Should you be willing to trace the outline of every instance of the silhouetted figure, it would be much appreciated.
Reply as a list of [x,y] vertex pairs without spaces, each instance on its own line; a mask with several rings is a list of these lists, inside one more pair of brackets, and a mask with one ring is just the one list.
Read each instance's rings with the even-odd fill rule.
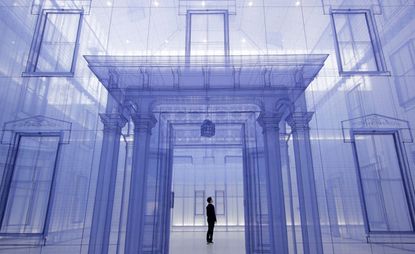
[[206,208],[207,220],[208,224],[207,239],[207,244],[213,243],[213,236],[214,226],[216,222],[216,215],[214,205],[211,203],[213,203],[213,199],[210,197],[208,197],[207,200],[208,204]]

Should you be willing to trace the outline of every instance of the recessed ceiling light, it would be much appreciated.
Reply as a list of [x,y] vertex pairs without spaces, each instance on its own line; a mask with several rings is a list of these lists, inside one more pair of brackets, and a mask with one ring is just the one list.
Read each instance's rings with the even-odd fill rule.
[[202,3],[202,6],[204,6],[206,5],[205,1],[202,1],[201,5]]
[[244,43],[246,42],[246,39],[244,38],[242,38],[241,42]]
[[154,1],[154,6],[157,7],[159,6],[159,2],[158,1]]
[[253,4],[252,0],[251,2],[250,0],[248,3],[248,6],[252,6]]
[[300,6],[301,2],[300,1],[296,1],[295,5],[298,6]]
[[110,1],[108,1],[106,2],[107,6],[112,6],[112,2]]

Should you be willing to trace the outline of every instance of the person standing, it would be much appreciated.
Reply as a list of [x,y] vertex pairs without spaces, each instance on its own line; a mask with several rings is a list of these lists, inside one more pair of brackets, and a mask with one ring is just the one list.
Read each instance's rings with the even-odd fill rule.
[[212,197],[208,197],[207,200],[208,204],[206,207],[207,220],[208,224],[207,239],[207,244],[209,244],[213,243],[213,234],[214,228],[216,221],[216,215],[214,206],[213,203],[212,205],[213,201]]

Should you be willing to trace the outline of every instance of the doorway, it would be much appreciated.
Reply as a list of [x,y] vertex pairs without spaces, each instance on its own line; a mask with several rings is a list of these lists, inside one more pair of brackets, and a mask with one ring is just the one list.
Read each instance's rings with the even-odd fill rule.
[[[152,215],[148,217],[148,233],[153,232],[153,238],[147,242],[153,249],[157,246],[172,254],[200,248],[197,253],[203,253],[209,251],[229,253],[232,247],[232,253],[251,253],[269,251],[269,240],[268,203],[266,187],[267,175],[264,160],[264,146],[262,130],[257,121],[259,112],[256,106],[240,105],[229,107],[228,111],[218,110],[224,105],[215,105],[207,115],[205,111],[169,112],[165,111],[158,113],[157,138],[154,137],[154,145],[158,144],[158,152],[154,157],[167,163],[150,163],[149,173],[154,175],[155,185],[147,189],[159,190],[153,201],[147,200],[151,204],[158,204]],[[205,214],[206,200],[208,196],[212,196],[218,215],[218,222],[215,229],[213,248],[206,249],[206,232],[207,228]],[[215,135],[211,137],[201,137],[201,125],[207,117],[215,124]],[[237,111],[232,107],[244,109]],[[167,177],[159,177],[155,175],[164,175]]]
[[[151,139],[146,183],[146,214],[144,223],[144,249],[149,252],[172,253],[182,253],[191,249],[193,253],[203,253],[207,251],[230,253],[229,248],[234,248],[231,253],[246,253],[269,252],[270,241],[269,232],[267,183],[267,174],[264,157],[264,144],[262,130],[257,121],[259,112],[256,106],[244,105],[236,105],[225,111],[219,111],[224,105],[215,105],[207,115],[205,111],[195,110],[186,112],[173,110],[156,112],[157,123]],[[213,248],[207,249],[206,238],[207,227],[205,214],[206,200],[208,196],[212,196],[218,215],[218,222],[215,229]],[[201,136],[201,125],[208,117],[215,125],[215,135],[208,137]],[[244,109],[239,111],[231,110],[235,108]],[[196,247],[205,248],[193,251]]]
[[[241,125],[221,123],[216,125],[216,133],[214,137],[208,138],[194,135],[190,138],[186,138],[187,133],[197,133],[201,125],[193,124],[175,126],[176,131],[174,138],[172,172],[172,199],[170,241],[170,254],[186,253],[187,250],[193,253],[235,253],[245,253],[244,177],[243,144],[242,140]],[[207,197],[213,197],[217,219],[214,236],[214,245],[206,245],[206,232],[207,228],[206,213]]]

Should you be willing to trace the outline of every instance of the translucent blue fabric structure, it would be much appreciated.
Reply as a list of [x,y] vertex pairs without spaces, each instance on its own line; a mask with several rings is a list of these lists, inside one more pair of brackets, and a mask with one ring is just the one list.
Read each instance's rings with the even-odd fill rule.
[[[150,0],[0,0],[0,254],[34,253],[39,254],[185,254],[189,253],[306,254],[415,254],[415,145],[413,141],[415,120],[415,4],[413,0]],[[214,244],[206,245],[206,207],[208,196],[213,199],[217,220],[214,233]]]

